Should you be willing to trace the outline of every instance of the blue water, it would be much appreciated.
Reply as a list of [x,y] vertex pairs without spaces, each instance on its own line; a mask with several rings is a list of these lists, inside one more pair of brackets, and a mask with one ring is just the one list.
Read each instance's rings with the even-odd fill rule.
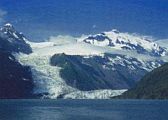
[[0,120],[168,120],[168,101],[157,101],[151,100],[147,101],[143,100],[0,100]]
[[47,39],[47,37],[56,35],[61,34],[65,34],[77,36],[83,34],[97,33],[107,31],[115,28],[120,31],[127,32],[134,32],[147,35],[151,35],[158,38],[168,38],[168,28],[165,26],[168,26],[168,0],[0,0],[0,8],[8,13],[4,17],[4,21],[8,21],[15,25],[18,30],[21,31],[32,40],[38,40]]

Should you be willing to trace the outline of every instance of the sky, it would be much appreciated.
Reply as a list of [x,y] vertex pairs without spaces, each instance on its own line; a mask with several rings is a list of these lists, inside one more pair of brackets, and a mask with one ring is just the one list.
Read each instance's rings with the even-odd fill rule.
[[50,37],[60,35],[80,36],[83,34],[93,34],[111,30],[113,29],[117,29],[122,32],[137,33],[143,35],[148,35],[158,39],[168,39],[168,0],[0,0],[0,23],[1,27],[4,23],[8,22],[12,23],[17,30],[23,32],[27,37],[33,41],[41,41],[46,40]]

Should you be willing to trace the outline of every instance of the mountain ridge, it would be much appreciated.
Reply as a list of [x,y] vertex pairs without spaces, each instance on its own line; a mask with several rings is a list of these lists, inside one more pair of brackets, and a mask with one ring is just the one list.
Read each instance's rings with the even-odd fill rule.
[[147,37],[135,35],[136,34],[120,33],[120,32],[116,30],[112,30],[112,31],[100,33],[101,34],[90,35],[87,37],[85,37],[83,41],[87,43],[99,46],[108,46],[118,49],[134,50],[138,53],[143,54],[148,54],[154,56],[165,56],[165,54],[166,50],[158,45],[154,42],[148,39]]
[[168,99],[168,63],[165,63],[165,64],[159,67],[148,73],[140,80],[135,87],[129,90],[122,95],[116,98],[127,99]]

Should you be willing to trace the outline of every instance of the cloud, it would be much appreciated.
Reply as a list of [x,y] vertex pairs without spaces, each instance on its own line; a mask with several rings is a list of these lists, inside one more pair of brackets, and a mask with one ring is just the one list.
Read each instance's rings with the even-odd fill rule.
[[0,10],[0,23],[4,22],[4,17],[7,13],[8,12],[1,9]]
[[71,43],[75,43],[77,40],[78,39],[72,36],[66,35],[59,35],[57,36],[51,36],[48,41],[53,42],[58,45],[67,44]]

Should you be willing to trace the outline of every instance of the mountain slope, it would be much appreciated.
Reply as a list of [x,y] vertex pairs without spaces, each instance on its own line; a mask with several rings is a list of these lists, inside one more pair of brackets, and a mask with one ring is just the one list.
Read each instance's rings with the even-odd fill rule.
[[137,83],[136,87],[129,90],[123,94],[120,98],[143,99],[168,99],[168,62],[160,67],[155,69],[149,73],[144,76],[141,80],[141,81]]
[[[103,54],[103,56],[91,56],[87,58],[82,57],[84,56],[74,55],[67,55],[63,53],[64,54],[55,54],[55,55],[51,57],[50,62],[51,65],[60,67],[62,68],[60,71],[60,76],[64,79],[67,84],[80,90],[85,90],[108,89],[126,89],[130,88],[134,86],[136,82],[135,79],[138,79],[143,76],[146,71],[146,70],[140,67],[140,63],[137,59],[133,58],[128,58],[125,56],[120,55],[116,54]],[[119,62],[121,58],[123,63],[121,63],[117,64],[116,61],[119,60]],[[132,65],[131,61],[132,62],[134,63]],[[113,60],[115,61],[113,64]],[[127,62],[129,61],[130,63]]]
[[0,98],[28,98],[32,97],[33,83],[31,73],[31,71],[29,67],[23,66],[19,63],[17,61],[14,57],[14,56],[9,53],[5,51],[0,51],[0,86]]
[[17,60],[13,54],[15,54],[21,52],[25,54],[29,54],[32,51],[29,45],[24,41],[23,36],[16,31],[14,29],[12,25],[8,24],[7,24],[2,28],[0,30],[0,98],[28,98],[32,97],[33,83],[32,78],[31,71],[30,67],[24,66],[21,65]]

